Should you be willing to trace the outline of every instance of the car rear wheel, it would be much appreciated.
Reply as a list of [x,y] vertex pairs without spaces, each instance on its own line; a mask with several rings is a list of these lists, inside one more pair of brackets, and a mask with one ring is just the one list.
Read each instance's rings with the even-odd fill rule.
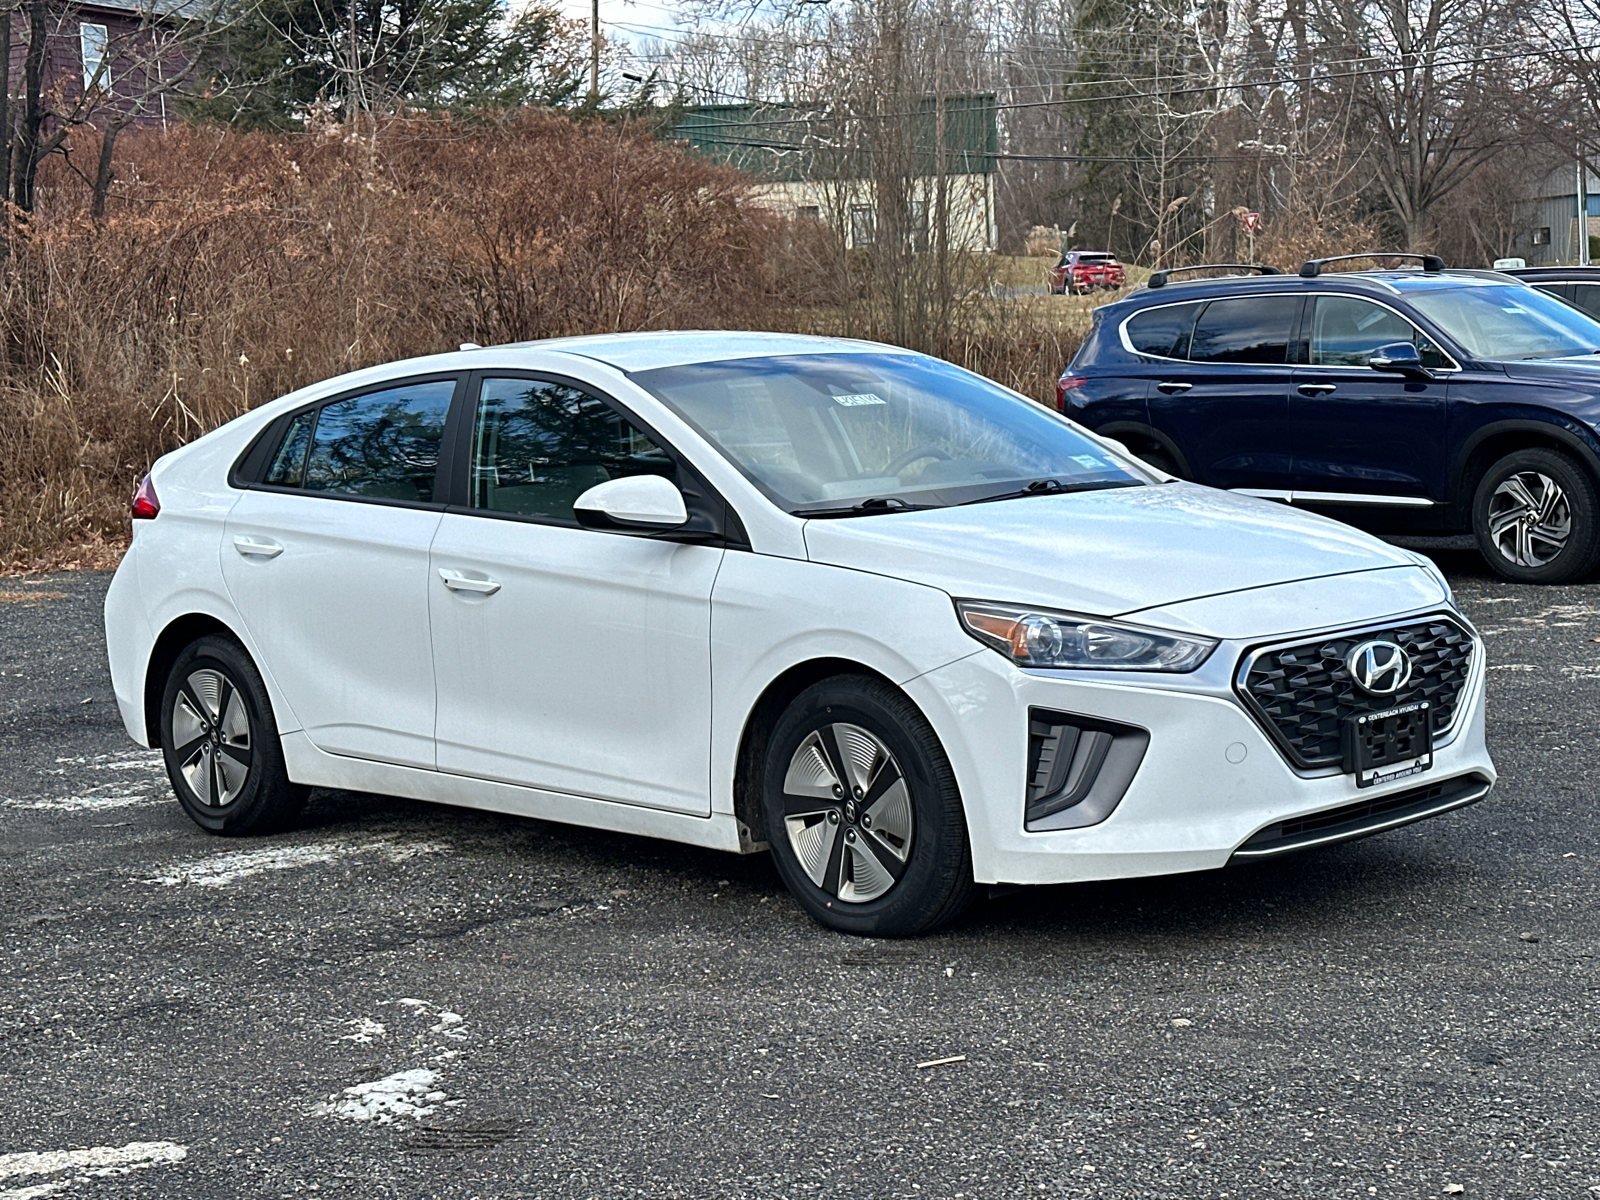
[[288,781],[268,695],[258,671],[242,647],[229,638],[212,635],[200,639],[180,653],[168,674],[161,705],[160,743],[171,783],[184,810],[203,830],[224,835],[248,835],[281,829],[293,822],[302,808],[309,790]]
[[819,683],[802,692],[779,719],[769,740],[762,795],[768,837],[779,873],[804,908],[821,923],[835,930],[869,936],[912,936],[949,923],[967,907],[974,890],[965,819],[953,772],[935,733],[918,709],[898,690],[871,676],[842,676]]
[[1593,483],[1580,465],[1566,454],[1551,449],[1533,448],[1511,452],[1492,465],[1479,482],[1473,501],[1473,530],[1479,549],[1492,569],[1505,578],[1519,582],[1552,584],[1571,581],[1589,573],[1600,559],[1600,512]]

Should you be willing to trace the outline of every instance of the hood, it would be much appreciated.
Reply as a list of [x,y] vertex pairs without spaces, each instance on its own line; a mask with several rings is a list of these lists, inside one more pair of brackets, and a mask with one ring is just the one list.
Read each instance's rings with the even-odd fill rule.
[[1210,596],[1340,574],[1400,568],[1421,572],[1416,556],[1335,521],[1278,504],[1184,483],[1042,496],[918,512],[808,521],[804,531],[810,559],[938,587],[953,596],[1036,605],[1101,616],[1114,616]]
[[1568,383],[1587,388],[1600,387],[1600,354],[1543,359],[1507,360],[1497,363],[1510,379],[1535,383]]

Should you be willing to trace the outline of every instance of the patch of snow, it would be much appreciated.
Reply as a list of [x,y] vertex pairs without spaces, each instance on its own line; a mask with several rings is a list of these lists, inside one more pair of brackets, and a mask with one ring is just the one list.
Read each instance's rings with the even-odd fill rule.
[[378,1038],[384,1037],[387,1032],[386,1027],[380,1023],[364,1017],[349,1020],[344,1023],[354,1027],[352,1032],[342,1036],[337,1040],[348,1040],[360,1044],[367,1044]]
[[431,1115],[448,1094],[435,1088],[438,1073],[422,1068],[394,1073],[382,1079],[348,1088],[312,1110],[312,1115],[332,1117],[357,1122],[387,1125],[403,1118],[415,1119]]
[[23,1187],[0,1190],[0,1200],[41,1200],[93,1179],[122,1175],[141,1169],[184,1161],[188,1149],[183,1145],[168,1141],[131,1143],[120,1147],[101,1146],[89,1149],[16,1153],[0,1155],[0,1181],[54,1175],[63,1177]]
[[395,864],[423,854],[448,853],[450,844],[442,841],[397,841],[392,836],[361,841],[331,841],[229,852],[174,866],[162,874],[140,881],[168,887],[186,884],[202,887],[225,887],[241,879],[272,871],[292,869],[362,854],[377,854]]

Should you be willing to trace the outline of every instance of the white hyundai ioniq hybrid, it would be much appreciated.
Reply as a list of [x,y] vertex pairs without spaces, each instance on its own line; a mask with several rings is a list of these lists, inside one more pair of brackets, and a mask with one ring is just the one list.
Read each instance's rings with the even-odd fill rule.
[[358,371],[271,402],[158,461],[135,497],[135,537],[106,598],[109,660],[122,716],[134,740],[162,748],[179,802],[208,831],[248,835],[291,823],[312,786],[392,794],[650,835],[741,853],[767,850],[799,902],[823,924],[862,934],[910,935],[953,918],[978,884],[1038,884],[1208,869],[1376,832],[1481,800],[1496,777],[1485,747],[1483,645],[1428,560],[1324,518],[1170,479],[1042,406],[945,362],[872,343],[758,334],[664,333],[592,337],[464,351]]

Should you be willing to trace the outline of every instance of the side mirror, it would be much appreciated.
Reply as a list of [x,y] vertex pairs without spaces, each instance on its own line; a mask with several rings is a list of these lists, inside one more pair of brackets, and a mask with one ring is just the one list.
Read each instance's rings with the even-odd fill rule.
[[683,496],[671,481],[659,475],[639,475],[610,480],[588,489],[574,503],[574,514],[581,527],[617,531],[664,531],[685,525],[690,520]]
[[1395,342],[1380,347],[1371,354],[1368,365],[1374,370],[1400,373],[1412,378],[1430,378],[1430,374],[1423,366],[1419,352],[1414,344],[1407,342]]

